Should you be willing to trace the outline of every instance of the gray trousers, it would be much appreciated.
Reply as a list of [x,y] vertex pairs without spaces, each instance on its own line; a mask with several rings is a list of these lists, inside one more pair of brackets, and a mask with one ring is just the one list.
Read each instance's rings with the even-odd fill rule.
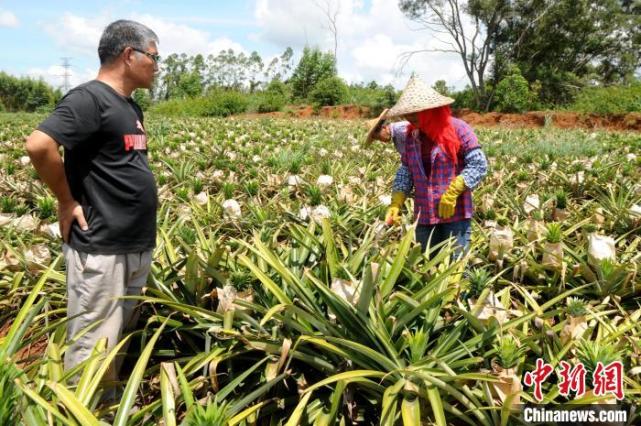
[[[70,344],[64,356],[64,365],[67,370],[77,365],[89,357],[97,341],[106,336],[108,349],[112,349],[119,341],[130,324],[138,318],[134,314],[137,301],[118,299],[123,296],[135,296],[140,295],[150,270],[152,255],[152,251],[128,254],[108,255],[81,253],[64,243],[63,252],[66,261],[68,298],[67,315],[70,319],[67,326],[67,338]],[[109,370],[104,381],[116,381],[119,364]],[[96,326],[78,338],[78,332],[98,322]]]

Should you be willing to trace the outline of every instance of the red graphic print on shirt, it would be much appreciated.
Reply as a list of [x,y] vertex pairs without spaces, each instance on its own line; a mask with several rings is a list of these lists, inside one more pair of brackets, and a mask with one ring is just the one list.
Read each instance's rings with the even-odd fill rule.
[[125,151],[136,150],[147,150],[147,140],[144,127],[140,121],[136,119],[136,128],[144,133],[142,134],[129,134],[123,136],[124,142]]

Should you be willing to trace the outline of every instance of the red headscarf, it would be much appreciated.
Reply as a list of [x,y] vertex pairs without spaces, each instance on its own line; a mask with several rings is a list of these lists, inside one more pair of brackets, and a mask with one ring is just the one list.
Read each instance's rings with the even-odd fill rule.
[[[438,145],[454,163],[456,165],[458,161],[458,153],[460,146],[460,141],[451,122],[451,109],[448,105],[430,109],[424,110],[417,113],[419,122],[418,129],[431,139],[434,143]],[[407,130],[409,134],[417,128],[410,123]]]

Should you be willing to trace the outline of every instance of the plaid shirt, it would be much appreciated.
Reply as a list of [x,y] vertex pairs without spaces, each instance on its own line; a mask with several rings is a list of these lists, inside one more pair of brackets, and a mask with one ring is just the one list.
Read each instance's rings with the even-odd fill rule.
[[391,138],[398,153],[402,156],[405,151],[405,144],[406,140],[407,128],[410,122],[404,121],[389,124],[389,127]]
[[[421,151],[421,140],[417,131],[411,134],[406,134],[404,145],[406,149],[402,157],[402,166],[398,169],[393,186],[393,191],[402,191],[408,196],[414,186],[415,190],[414,214],[420,224],[434,225],[432,224],[455,222],[471,218],[473,214],[472,198],[470,189],[475,188],[487,172],[487,162],[472,128],[462,120],[452,117],[452,123],[461,142],[458,163],[456,167],[437,145],[431,152],[431,166],[430,176],[426,176],[422,162]],[[447,219],[443,219],[438,216],[438,204],[442,195],[447,189],[451,181],[459,174],[463,176],[466,185],[469,189],[459,196],[454,215]]]

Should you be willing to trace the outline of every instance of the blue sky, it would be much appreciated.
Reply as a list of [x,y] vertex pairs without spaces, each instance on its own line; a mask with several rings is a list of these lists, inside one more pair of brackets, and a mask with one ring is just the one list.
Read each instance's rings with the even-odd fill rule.
[[434,40],[424,31],[416,31],[416,25],[402,15],[395,0],[280,0],[200,1],[192,0],[170,1],[128,0],[98,1],[30,1],[0,0],[0,70],[13,74],[40,77],[57,86],[62,84],[61,57],[71,57],[72,86],[95,77],[98,68],[97,43],[104,26],[113,20],[124,18],[137,20],[151,27],[160,37],[160,53],[215,54],[222,49],[231,48],[248,52],[256,50],[266,62],[289,46],[294,49],[296,60],[305,44],[333,50],[333,38],[327,27],[327,20],[321,8],[327,7],[338,12],[338,69],[341,76],[351,82],[375,80],[382,84],[390,83],[401,89],[413,70],[429,82],[444,78],[451,86],[462,87],[466,82],[460,61],[455,55],[435,54],[416,55],[401,71],[399,57],[404,52],[433,46]]

